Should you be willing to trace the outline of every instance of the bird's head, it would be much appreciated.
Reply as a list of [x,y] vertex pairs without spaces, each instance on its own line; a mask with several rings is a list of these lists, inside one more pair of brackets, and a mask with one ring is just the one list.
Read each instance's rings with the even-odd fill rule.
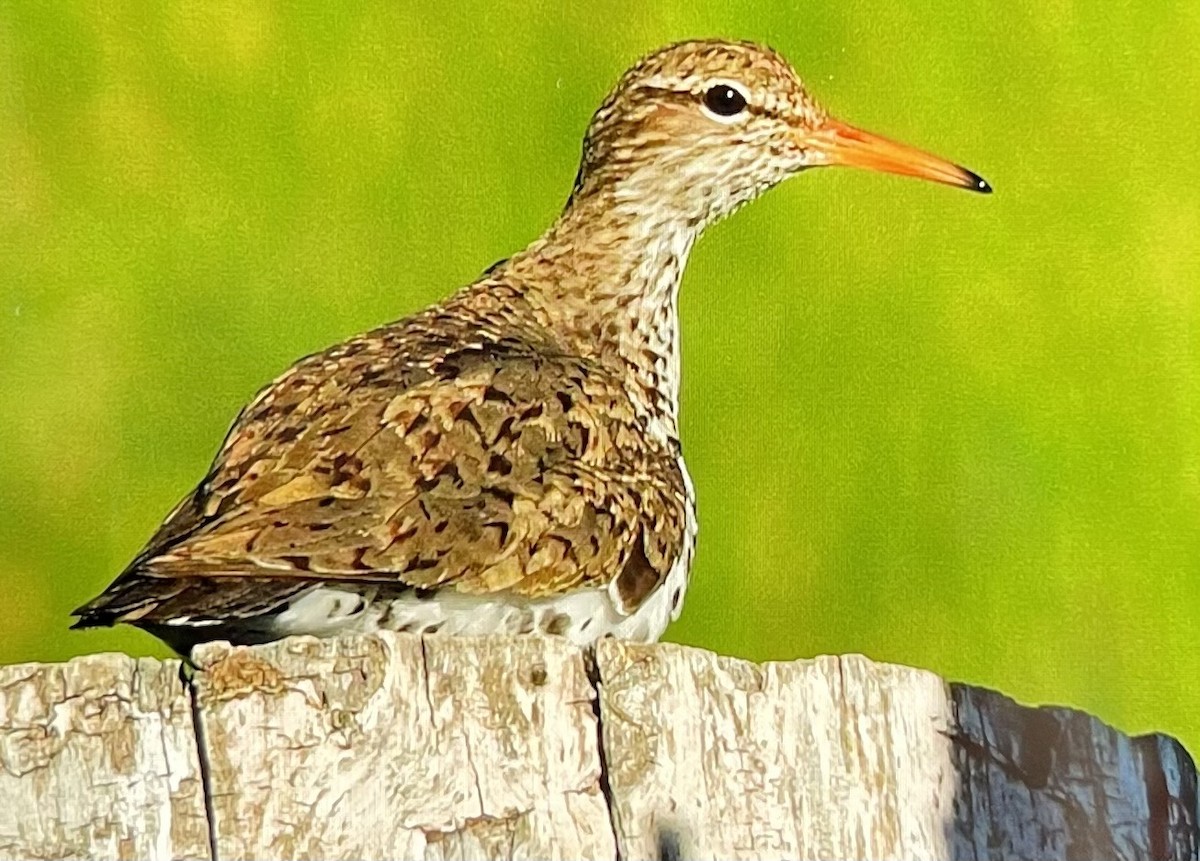
[[584,152],[574,196],[606,188],[619,199],[670,210],[701,227],[718,219],[800,170],[826,165],[848,165],[923,178],[981,192],[992,190],[981,177],[948,161],[833,120],[808,92],[791,66],[771,49],[747,42],[691,41],[668,46],[642,59],[627,71],[593,117],[584,142]]

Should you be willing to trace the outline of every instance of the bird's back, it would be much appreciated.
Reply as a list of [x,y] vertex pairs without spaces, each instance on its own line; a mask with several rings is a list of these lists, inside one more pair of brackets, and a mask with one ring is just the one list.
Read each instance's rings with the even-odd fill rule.
[[[261,392],[236,420],[204,481],[175,509],[141,554],[107,591],[79,611],[82,626],[130,621],[184,645],[217,637],[252,643],[289,633],[321,633],[349,626],[427,631],[464,626],[477,633],[553,629],[587,642],[633,616],[670,574],[690,543],[690,503],[677,449],[646,435],[618,372],[563,350],[551,335],[523,314],[518,294],[496,297],[503,285],[470,288],[446,303],[303,359]],[[644,631],[641,638],[656,639],[662,629]]]

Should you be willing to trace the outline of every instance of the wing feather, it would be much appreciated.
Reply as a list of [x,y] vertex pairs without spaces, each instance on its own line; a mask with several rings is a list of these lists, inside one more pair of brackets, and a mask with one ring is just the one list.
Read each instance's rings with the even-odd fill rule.
[[485,336],[472,321],[417,316],[304,359],[265,389],[236,421],[205,480],[179,505],[127,571],[101,596],[80,610],[84,624],[159,618],[186,609],[189,583],[209,616],[234,617],[272,602],[268,591],[283,600],[315,580],[429,589],[446,587],[467,594],[545,595],[588,585],[606,585],[634,560],[638,586],[625,609],[631,612],[665,576],[684,543],[686,498],[676,453],[641,432],[637,416],[616,374],[532,338]]

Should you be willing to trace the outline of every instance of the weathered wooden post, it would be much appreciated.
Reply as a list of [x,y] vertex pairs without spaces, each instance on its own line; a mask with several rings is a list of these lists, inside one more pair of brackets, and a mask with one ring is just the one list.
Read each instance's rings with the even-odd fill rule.
[[1192,760],[1176,741],[1158,736],[1131,739],[1076,711],[1024,708],[995,693],[946,683],[929,673],[848,656],[759,665],[676,646],[637,647],[605,640],[593,663],[564,641],[527,638],[455,639],[381,634],[328,640],[298,638],[248,650],[213,644],[196,652],[197,671],[185,683],[178,664],[100,654],[61,664],[0,667],[0,858],[650,858],[675,843],[682,858],[1196,859],[1198,845],[1196,775]]

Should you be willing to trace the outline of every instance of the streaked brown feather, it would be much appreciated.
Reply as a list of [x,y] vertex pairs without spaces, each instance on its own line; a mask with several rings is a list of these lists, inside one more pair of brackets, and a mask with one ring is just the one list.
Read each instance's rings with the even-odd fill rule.
[[[580,173],[564,212],[540,238],[443,304],[304,358],[264,390],[238,417],[201,485],[178,506],[134,562],[103,594],[79,610],[81,626],[131,620],[182,649],[196,639],[233,635],[243,642],[269,636],[272,613],[288,631],[322,630],[373,600],[379,612],[364,623],[406,629],[415,613],[410,604],[435,604],[431,629],[560,631],[585,644],[606,633],[653,641],[676,614],[686,586],[696,528],[691,495],[678,444],[679,365],[677,295],[687,255],[702,230],[808,162],[791,135],[792,124],[815,125],[825,118],[784,60],[763,46],[712,40],[671,45],[631,67],[595,114],[585,136]],[[755,107],[743,124],[727,124],[704,112],[703,95],[715,81],[741,81]],[[205,633],[179,632],[182,623]]]
[[683,542],[685,492],[675,453],[641,433],[634,409],[610,368],[565,352],[542,332],[509,329],[499,338],[473,310],[469,290],[443,307],[370,333],[301,361],[262,392],[236,421],[204,482],[171,515],[128,571],[103,595],[82,609],[85,622],[119,618],[144,623],[186,614],[194,618],[239,617],[283,601],[315,580],[425,588],[448,587],[466,594],[510,593],[534,597],[592,584],[604,585],[635,551],[661,580]]

